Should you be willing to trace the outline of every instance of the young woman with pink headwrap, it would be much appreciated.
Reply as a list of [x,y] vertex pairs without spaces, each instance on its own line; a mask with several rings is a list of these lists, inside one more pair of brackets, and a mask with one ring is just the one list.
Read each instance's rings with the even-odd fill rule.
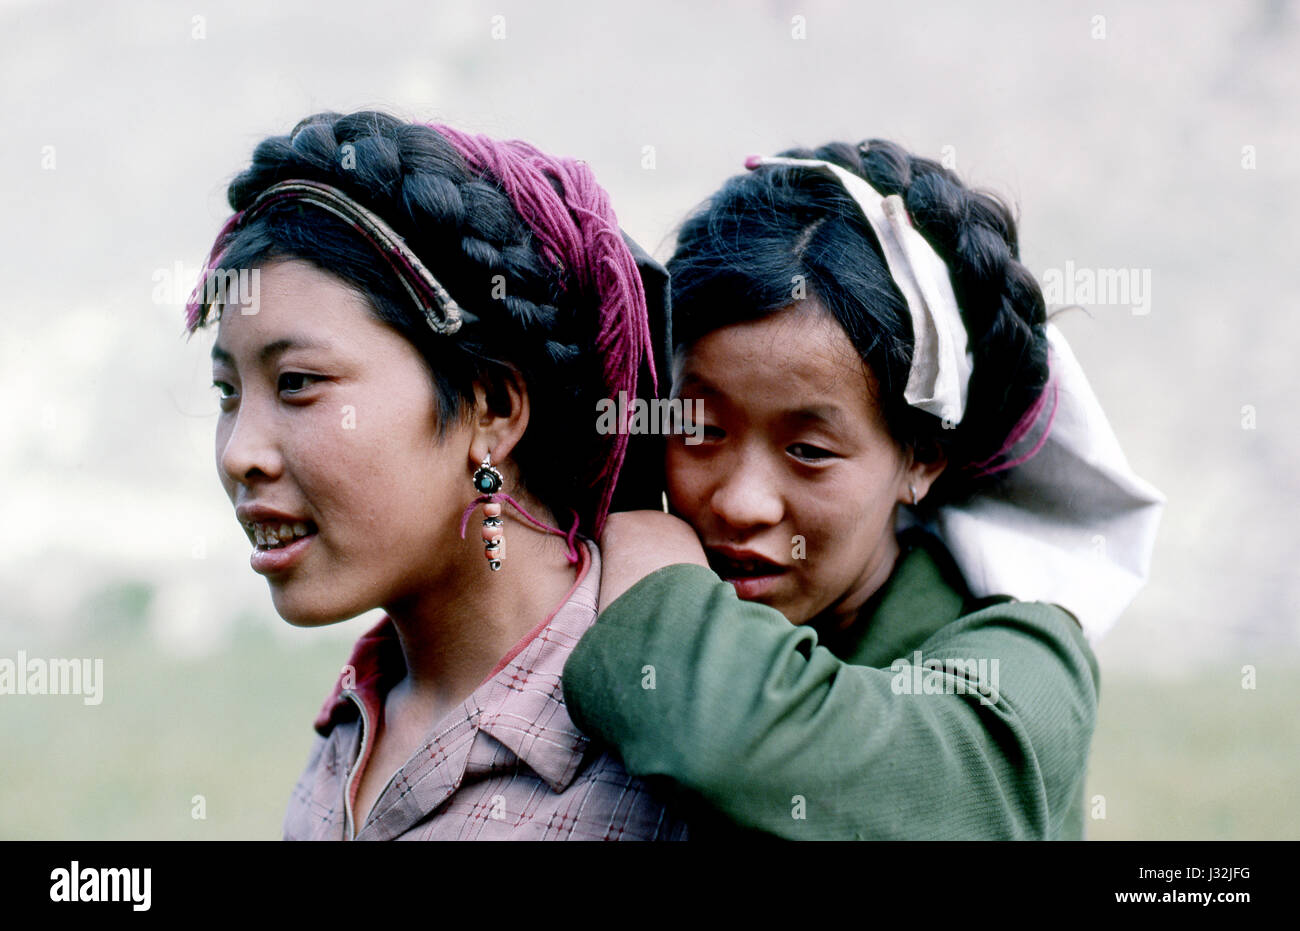
[[[595,617],[600,558],[595,543],[611,507],[630,437],[591,429],[598,398],[655,391],[656,372],[645,287],[659,287],[653,264],[622,236],[606,196],[583,162],[550,157],[530,146],[362,112],[309,116],[286,135],[265,139],[227,191],[234,214],[219,235],[187,315],[189,332],[217,320],[212,372],[220,397],[215,456],[219,477],[253,549],[251,568],[266,576],[276,610],[294,626],[323,626],[381,607],[385,618],[360,639],[315,722],[317,735],[284,821],[285,838],[341,839],[448,838],[670,839],[684,836],[685,824],[610,755],[592,747],[567,717],[558,681],[565,657]],[[630,493],[655,483],[635,480]]]

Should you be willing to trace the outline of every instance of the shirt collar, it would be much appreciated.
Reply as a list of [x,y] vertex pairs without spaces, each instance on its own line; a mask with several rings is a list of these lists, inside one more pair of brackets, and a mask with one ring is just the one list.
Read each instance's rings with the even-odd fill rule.
[[[580,558],[577,579],[555,611],[520,639],[463,705],[476,729],[502,744],[558,792],[566,788],[577,774],[590,742],[567,715],[560,680],[564,664],[580,637],[595,622],[600,574],[599,550],[585,539],[578,548]],[[313,724],[318,733],[326,737],[336,724],[357,718],[357,705],[347,693],[351,691],[365,707],[370,722],[380,722],[386,692],[406,674],[404,658],[394,622],[387,615],[357,641],[348,662]]]
[[356,706],[345,693],[352,690],[363,704],[371,721],[378,721],[382,711],[384,697],[389,689],[405,676],[406,668],[395,625],[390,616],[386,615],[357,641],[330,694],[325,701],[314,723],[315,731],[326,737],[336,724],[356,718]]

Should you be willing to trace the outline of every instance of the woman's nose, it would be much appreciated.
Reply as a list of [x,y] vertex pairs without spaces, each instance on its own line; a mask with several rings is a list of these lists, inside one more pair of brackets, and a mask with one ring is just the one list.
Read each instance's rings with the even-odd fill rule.
[[722,523],[738,531],[759,527],[772,526],[780,522],[783,515],[783,502],[775,477],[760,455],[750,453],[737,456],[720,471],[710,501],[713,512]]
[[217,467],[224,481],[231,484],[247,484],[260,478],[273,480],[281,470],[280,453],[272,440],[273,432],[252,409],[244,408],[232,417],[227,431],[217,430]]

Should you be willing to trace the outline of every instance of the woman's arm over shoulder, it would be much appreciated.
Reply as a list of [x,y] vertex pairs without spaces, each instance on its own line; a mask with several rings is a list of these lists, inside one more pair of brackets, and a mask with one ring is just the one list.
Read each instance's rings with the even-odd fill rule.
[[659,569],[676,564],[708,565],[703,549],[691,525],[677,517],[660,511],[644,510],[612,513],[608,516],[600,539],[602,571],[598,610],[603,611],[639,580]]
[[[921,675],[898,662],[888,669],[851,665],[818,644],[814,630],[792,626],[778,611],[737,598],[733,588],[699,565],[668,565],[639,580],[607,610],[577,646],[565,668],[564,691],[573,719],[584,731],[617,747],[630,773],[666,779],[739,825],[789,838],[1054,838],[1080,786],[1096,715],[1095,660],[1065,614],[1046,605],[999,604],[948,624],[921,646]],[[930,659],[961,661],[928,678],[923,665]],[[977,689],[982,657],[986,689]]]

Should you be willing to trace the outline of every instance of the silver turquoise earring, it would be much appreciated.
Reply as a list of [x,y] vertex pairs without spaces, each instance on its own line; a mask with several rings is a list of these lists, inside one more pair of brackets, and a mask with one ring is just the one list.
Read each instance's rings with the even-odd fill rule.
[[[482,536],[485,547],[485,556],[492,571],[498,571],[505,556],[505,547],[501,504],[493,499],[484,504],[484,518],[482,522]],[[499,471],[492,466],[489,452],[473,474],[472,479],[475,488],[481,495],[494,496],[502,486],[502,477]]]

